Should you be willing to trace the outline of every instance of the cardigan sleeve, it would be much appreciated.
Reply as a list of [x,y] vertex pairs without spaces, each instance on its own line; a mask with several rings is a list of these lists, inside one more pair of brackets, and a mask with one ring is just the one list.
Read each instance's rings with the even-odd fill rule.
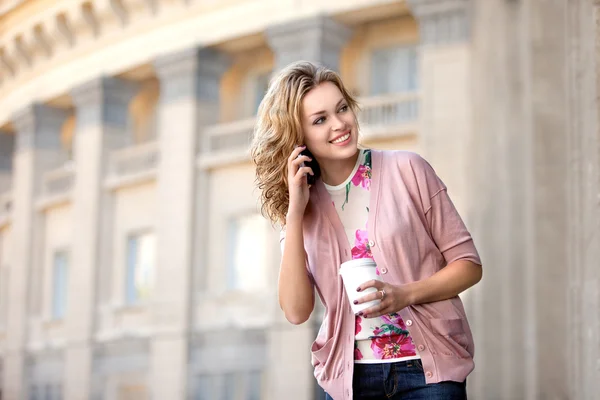
[[478,253],[471,236],[448,194],[446,186],[437,175],[429,163],[420,156],[415,156],[411,161],[415,175],[429,231],[433,240],[448,264],[458,260],[467,260],[479,265],[482,264]]

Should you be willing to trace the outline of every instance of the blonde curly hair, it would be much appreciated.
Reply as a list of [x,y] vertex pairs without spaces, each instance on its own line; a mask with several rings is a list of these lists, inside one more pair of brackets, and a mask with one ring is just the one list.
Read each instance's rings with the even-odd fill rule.
[[336,85],[347,102],[349,107],[356,115],[359,107],[355,98],[346,90],[340,77],[337,73],[323,66],[308,62],[302,61],[290,64],[276,75],[271,81],[267,92],[260,104],[251,147],[251,158],[256,167],[256,182],[261,194],[261,208],[263,215],[274,223],[284,226],[289,204],[289,198],[287,178],[287,159],[296,146],[305,143],[301,127],[302,102],[306,94],[312,89],[324,82],[330,82]]

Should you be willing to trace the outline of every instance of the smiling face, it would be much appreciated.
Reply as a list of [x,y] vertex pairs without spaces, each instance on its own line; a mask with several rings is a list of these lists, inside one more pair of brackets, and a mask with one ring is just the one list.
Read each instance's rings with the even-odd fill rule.
[[356,117],[340,90],[334,83],[326,81],[311,89],[305,96],[302,102],[302,127],[305,144],[323,168],[331,164],[347,161],[353,164],[357,151],[358,135]]

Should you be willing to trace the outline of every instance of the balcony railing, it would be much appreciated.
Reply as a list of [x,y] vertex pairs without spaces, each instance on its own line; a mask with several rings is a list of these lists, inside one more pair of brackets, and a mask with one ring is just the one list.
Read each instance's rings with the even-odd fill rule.
[[110,155],[109,160],[109,179],[113,182],[127,180],[136,180],[140,178],[145,178],[155,175],[159,160],[158,142],[147,143],[113,151]]
[[[398,136],[417,133],[417,124],[419,117],[419,93],[394,94],[360,98],[361,111],[359,117],[363,137],[367,139],[383,137]],[[208,167],[248,159],[248,149],[252,138],[255,121],[255,117],[234,122],[210,126],[202,130],[200,138],[200,149],[199,166]]]
[[54,198],[64,196],[69,194],[73,188],[74,184],[74,169],[72,163],[70,162],[58,168],[49,171],[43,174],[42,181],[42,196],[45,198]]
[[204,168],[247,160],[248,158],[248,150],[251,142],[256,118],[251,118],[228,123],[209,126],[201,131],[199,140],[200,144],[200,149],[199,166]]
[[362,109],[359,115],[359,119],[364,136],[369,137],[382,135],[386,136],[399,135],[416,130],[415,125],[419,118],[419,93],[396,94],[368,97],[360,99],[360,103]]
[[242,149],[246,150],[249,147],[252,137],[256,118],[250,118],[229,123],[216,125],[208,127],[201,132],[201,153],[209,153],[221,151],[229,151],[233,149]]

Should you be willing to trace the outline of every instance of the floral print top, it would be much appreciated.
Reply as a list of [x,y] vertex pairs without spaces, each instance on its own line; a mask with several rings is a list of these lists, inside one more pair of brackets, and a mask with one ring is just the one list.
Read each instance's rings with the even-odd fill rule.
[[[373,258],[368,242],[368,232],[367,227],[369,208],[371,173],[371,150],[365,149],[360,151],[355,168],[345,182],[336,186],[325,185],[332,198],[333,204],[337,211],[351,245],[352,259],[367,258]],[[403,321],[399,314],[394,313],[376,318],[363,318],[356,315],[355,334],[355,363],[371,363],[394,362],[419,358],[416,352],[415,346]]]

